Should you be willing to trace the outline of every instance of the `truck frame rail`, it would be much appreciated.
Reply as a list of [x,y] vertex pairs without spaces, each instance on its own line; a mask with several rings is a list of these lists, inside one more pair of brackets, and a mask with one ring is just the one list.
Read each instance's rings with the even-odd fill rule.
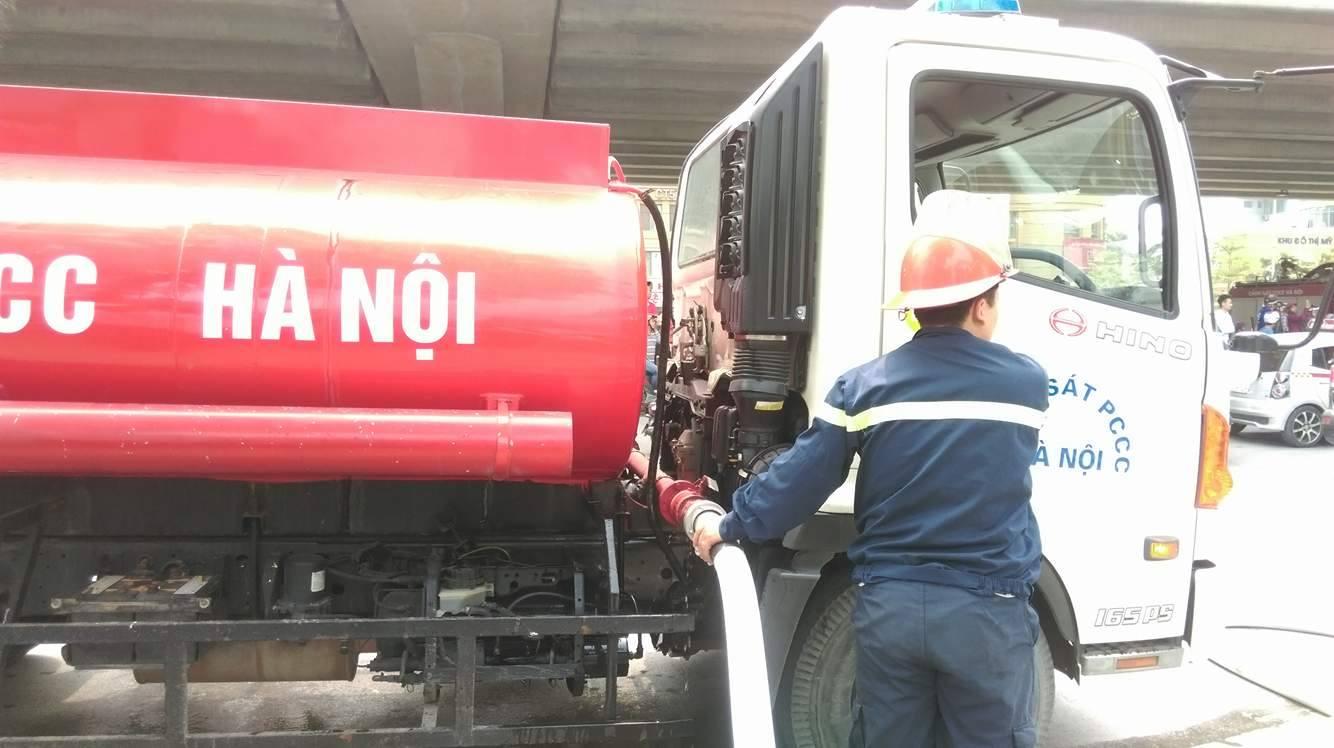
[[[47,643],[151,644],[163,647],[165,720],[161,734],[27,737],[0,737],[0,746],[207,746],[214,748],[237,746],[336,746],[346,748],[377,746],[496,746],[632,740],[638,742],[689,737],[692,729],[690,720],[652,721],[617,721],[615,713],[616,667],[614,658],[608,658],[607,721],[565,724],[485,725],[475,724],[475,685],[479,681],[566,677],[567,672],[529,666],[478,666],[476,641],[483,637],[616,636],[637,633],[679,633],[694,630],[694,617],[689,614],[635,614],[631,615],[569,615],[371,619],[319,619],[40,623],[9,623],[0,625],[0,646]],[[189,668],[194,645],[207,642],[340,640],[351,641],[393,638],[455,639],[457,646],[454,668],[434,668],[423,674],[427,682],[455,684],[453,724],[437,727],[438,698],[424,702],[421,727],[342,730],[209,733],[189,732]]]

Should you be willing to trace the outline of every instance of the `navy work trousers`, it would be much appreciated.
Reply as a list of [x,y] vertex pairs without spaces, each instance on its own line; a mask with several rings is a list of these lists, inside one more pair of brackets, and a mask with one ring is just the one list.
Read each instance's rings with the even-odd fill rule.
[[941,745],[956,748],[1032,748],[1036,743],[1033,649],[1039,632],[1038,618],[1025,599],[926,583],[890,580],[860,585],[853,619],[857,640],[856,700],[851,745],[855,748],[934,748]]

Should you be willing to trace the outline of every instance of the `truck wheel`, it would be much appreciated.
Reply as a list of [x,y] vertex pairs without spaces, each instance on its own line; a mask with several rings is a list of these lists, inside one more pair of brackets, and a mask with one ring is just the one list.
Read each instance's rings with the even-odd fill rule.
[[851,619],[857,591],[847,577],[827,578],[819,584],[807,604],[791,645],[780,684],[776,706],[776,728],[781,744],[788,748],[841,748],[847,745],[852,719],[852,690],[855,678],[855,634]]
[[1304,405],[1293,411],[1288,420],[1282,435],[1283,441],[1289,446],[1303,448],[1314,446],[1320,442],[1322,435],[1322,412],[1319,408],[1309,405]]
[[[856,592],[848,579],[828,579],[819,586],[808,603],[792,644],[779,688],[776,704],[776,728],[780,742],[786,748],[843,748],[847,746],[852,717],[851,708],[852,690],[855,677],[855,633],[851,621]],[[1035,647],[1035,696],[1037,700],[1038,744],[1043,744],[1052,716],[1055,698],[1054,667],[1051,650],[1044,630]]]

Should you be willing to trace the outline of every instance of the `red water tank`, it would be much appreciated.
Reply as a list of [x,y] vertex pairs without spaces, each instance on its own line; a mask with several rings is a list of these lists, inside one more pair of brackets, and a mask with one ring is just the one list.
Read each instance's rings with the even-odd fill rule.
[[0,400],[485,411],[504,401],[510,410],[568,413],[573,425],[572,477],[604,479],[623,467],[635,431],[644,372],[645,280],[636,198],[607,186],[608,130],[605,126],[322,105],[0,86]]

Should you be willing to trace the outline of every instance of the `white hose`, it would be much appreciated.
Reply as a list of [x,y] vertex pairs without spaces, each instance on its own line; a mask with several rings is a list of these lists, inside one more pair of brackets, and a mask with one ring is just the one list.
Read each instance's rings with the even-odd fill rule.
[[715,546],[713,556],[723,607],[733,742],[734,748],[773,748],[775,742],[763,639],[754,579],[744,551],[737,545],[728,543]]

